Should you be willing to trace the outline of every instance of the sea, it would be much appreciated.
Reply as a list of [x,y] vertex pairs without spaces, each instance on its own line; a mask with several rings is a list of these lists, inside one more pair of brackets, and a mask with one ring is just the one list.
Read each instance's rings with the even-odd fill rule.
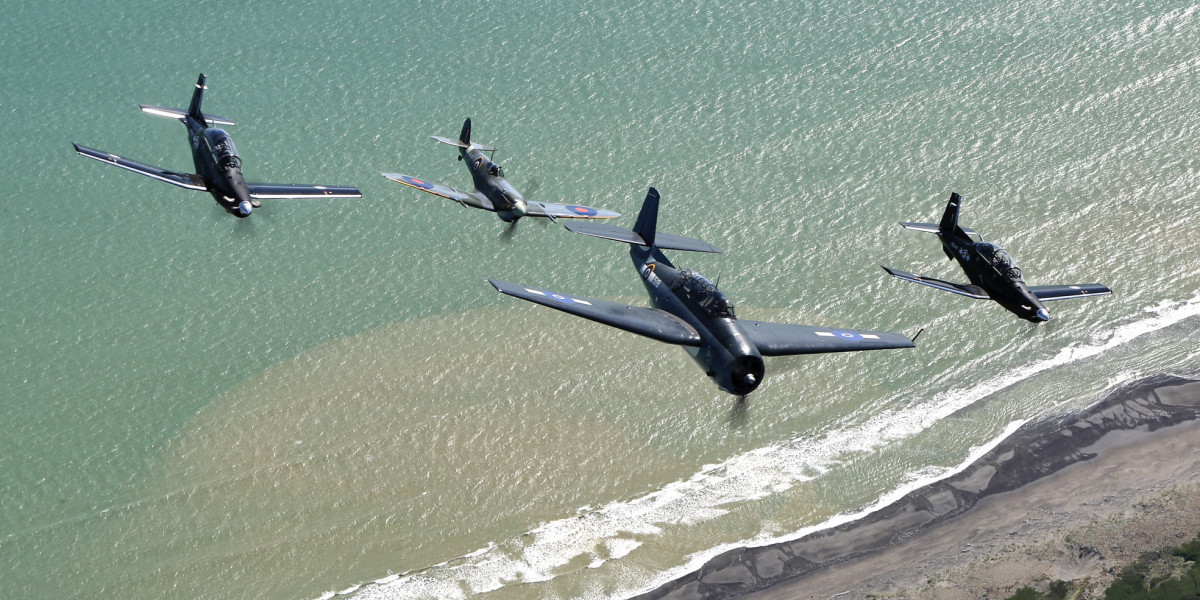
[[[5,598],[240,599],[623,599],[658,587],[726,549],[790,539],[865,515],[911,489],[949,475],[1026,423],[1079,411],[1124,384],[1159,372],[1200,378],[1200,4],[1157,0],[665,2],[596,0],[182,2],[178,0],[44,1],[0,10],[0,190],[0,587]],[[713,242],[723,254],[667,253],[676,264],[716,280],[742,318],[918,334],[917,349],[767,359],[765,382],[743,402],[718,390],[680,349],[497,294],[487,278],[643,306],[647,301],[624,246],[567,232],[560,225],[526,218],[515,225],[381,178],[387,170],[469,190],[471,182],[455,151],[428,136],[456,136],[467,117],[515,186],[533,200],[603,207],[623,214],[611,223],[631,227],[649,186],[663,193],[658,230]],[[226,214],[208,197],[77,156],[72,141],[179,172],[193,170],[184,127],[138,111],[138,103],[186,108],[199,73],[208,75],[204,111],[230,118],[247,180],[360,186],[364,199],[268,201],[245,221]],[[880,266],[964,282],[933,236],[901,229],[897,221],[937,222],[952,191],[963,195],[962,223],[1009,250],[1032,285],[1106,283],[1113,296],[1051,303],[1051,322],[1031,325],[997,306],[890,278]]]

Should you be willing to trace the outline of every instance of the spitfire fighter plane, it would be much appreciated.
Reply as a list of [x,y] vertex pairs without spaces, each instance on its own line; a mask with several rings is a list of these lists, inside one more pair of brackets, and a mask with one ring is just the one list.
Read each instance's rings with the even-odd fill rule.
[[485,154],[494,155],[495,147],[471,143],[471,121],[468,117],[464,123],[458,140],[437,136],[430,136],[436,141],[459,148],[459,160],[465,162],[472,177],[475,188],[468,193],[454,188],[431,183],[411,176],[394,173],[380,173],[385,177],[398,183],[432,194],[458,202],[462,205],[494,212],[505,222],[514,223],[522,217],[546,217],[552,220],[560,218],[585,219],[605,219],[617,217],[620,213],[583,206],[545,203],[525,199],[505,178],[502,167]]
[[983,241],[981,236],[971,229],[960,226],[958,221],[961,198],[959,194],[952,193],[940,224],[900,222],[903,227],[916,231],[936,234],[940,238],[943,251],[950,259],[959,262],[972,284],[958,284],[883,267],[890,274],[898,278],[971,298],[994,300],[1019,317],[1035,323],[1049,321],[1050,315],[1043,302],[1073,298],[1107,295],[1112,291],[1102,284],[1028,286],[1023,279],[1021,271],[1007,252],[996,244]]
[[73,144],[76,151],[81,155],[187,189],[209,192],[220,206],[236,217],[245,218],[266,199],[323,198],[357,198],[363,196],[356,187],[291,184],[247,183],[243,178],[240,160],[230,134],[212,125],[233,125],[231,120],[201,112],[201,104],[206,78],[200,73],[188,110],[145,105],[139,105],[142,111],[154,115],[177,119],[187,126],[196,174],[176,172],[145,164],[77,144]]
[[721,390],[744,397],[758,387],[764,376],[764,356],[775,356],[914,347],[914,342],[898,334],[742,320],[736,319],[733,302],[710,281],[694,271],[679,269],[662,254],[663,249],[703,252],[721,252],[718,248],[700,240],[656,232],[659,195],[655,188],[650,188],[633,230],[596,223],[572,223],[565,225],[570,231],[630,244],[630,255],[648,293],[653,308],[638,307],[533,288],[495,280],[488,280],[499,292],[667,343],[681,345]]

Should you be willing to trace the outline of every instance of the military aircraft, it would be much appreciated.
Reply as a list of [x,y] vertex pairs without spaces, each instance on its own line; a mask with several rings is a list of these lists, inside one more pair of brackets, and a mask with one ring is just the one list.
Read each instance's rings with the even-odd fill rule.
[[145,164],[77,144],[73,144],[76,151],[81,155],[187,189],[209,192],[220,206],[236,217],[245,218],[266,199],[323,198],[357,198],[363,196],[356,187],[291,184],[247,183],[243,178],[240,160],[230,134],[212,125],[234,125],[232,120],[200,112],[206,77],[200,73],[188,110],[156,106],[140,105],[142,111],[154,115],[178,119],[187,127],[196,173],[180,173]]
[[944,253],[952,260],[957,260],[972,284],[958,284],[883,267],[890,274],[898,278],[971,298],[995,300],[1008,310],[1022,318],[1035,323],[1049,321],[1050,315],[1043,302],[1073,298],[1107,295],[1112,291],[1102,284],[1028,286],[1023,279],[1021,271],[1007,252],[996,244],[985,242],[979,234],[958,224],[961,196],[957,193],[952,193],[940,224],[900,222],[902,226],[910,230],[937,234],[941,241]]
[[662,253],[663,249],[703,252],[721,252],[718,248],[697,239],[656,232],[660,195],[654,188],[650,188],[633,230],[598,223],[570,223],[565,226],[573,232],[631,244],[630,255],[648,293],[653,308],[638,307],[560,293],[488,279],[499,292],[664,342],[682,346],[721,390],[744,397],[759,386],[765,371],[763,356],[775,356],[914,347],[914,341],[898,334],[742,320],[736,319],[733,302],[710,281],[694,271],[677,269]]
[[546,217],[552,220],[560,218],[587,219],[605,219],[617,217],[619,213],[585,206],[544,203],[525,199],[505,178],[502,167],[494,162],[486,153],[494,157],[495,147],[471,143],[471,121],[468,117],[464,123],[458,140],[437,136],[430,136],[436,141],[459,148],[458,160],[465,161],[476,188],[469,192],[464,192],[451,187],[431,183],[406,175],[385,172],[380,174],[393,181],[432,194],[458,202],[462,205],[494,212],[505,222],[514,223],[522,217]]

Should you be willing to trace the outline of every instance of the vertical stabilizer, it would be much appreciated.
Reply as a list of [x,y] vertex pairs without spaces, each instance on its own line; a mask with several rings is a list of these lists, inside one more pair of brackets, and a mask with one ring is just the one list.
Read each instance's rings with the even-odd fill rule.
[[464,122],[460,135],[459,140],[465,145],[470,145],[471,123],[471,119],[467,118]]
[[196,83],[196,87],[188,110],[188,114],[197,121],[201,123],[205,123],[205,118],[201,111],[201,104],[204,90],[206,89],[205,83],[206,79],[205,75],[201,73]]
[[660,197],[659,193],[654,187],[650,187],[638,216],[633,231],[643,239],[648,247],[655,245],[655,238]]
[[961,198],[959,194],[954,191],[951,196],[939,226],[941,234],[953,234],[958,228],[958,221]]

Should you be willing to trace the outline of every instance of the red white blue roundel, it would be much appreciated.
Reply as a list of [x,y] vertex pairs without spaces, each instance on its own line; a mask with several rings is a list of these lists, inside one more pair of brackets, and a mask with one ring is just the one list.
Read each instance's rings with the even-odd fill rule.
[[415,187],[427,190],[433,189],[434,185],[419,179],[405,175],[401,175],[400,179],[404,182]]
[[590,207],[574,205],[565,205],[566,209],[576,214],[583,216],[595,216],[597,213],[596,209]]

